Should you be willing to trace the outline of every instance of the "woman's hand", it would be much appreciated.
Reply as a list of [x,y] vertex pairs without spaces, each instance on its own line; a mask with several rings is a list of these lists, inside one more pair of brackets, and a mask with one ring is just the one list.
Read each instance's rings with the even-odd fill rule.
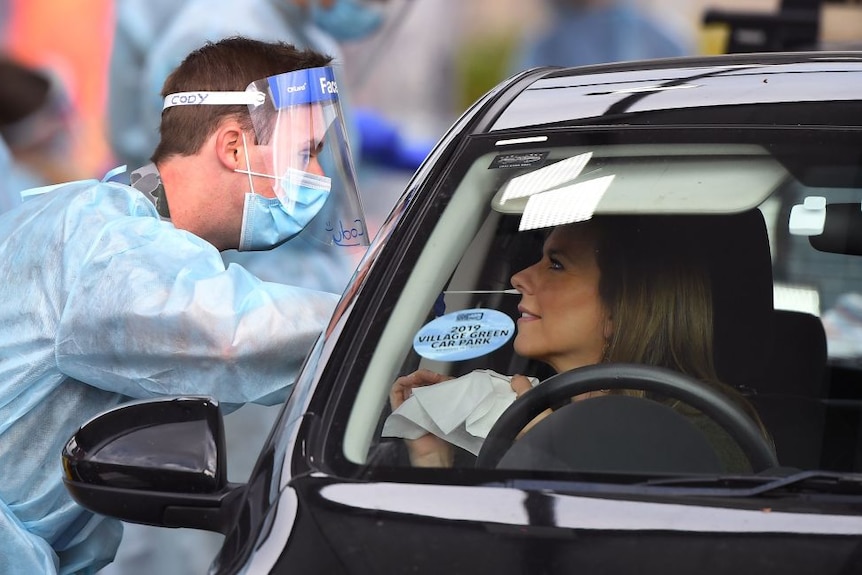
[[[510,386],[519,399],[524,393],[532,389],[532,385],[530,381],[526,376],[520,375],[513,375],[510,382]],[[519,439],[528,431],[540,421],[552,413],[552,409],[546,409],[529,422],[517,435],[515,439]]]
[[532,385],[530,381],[526,376],[517,374],[511,377],[510,385],[512,389],[516,394],[518,398],[524,393],[532,389]]
[[420,369],[406,376],[399,377],[391,387],[389,396],[391,409],[394,411],[412,395],[413,388],[427,386],[451,379],[452,377],[443,375],[426,369]]
[[[448,442],[430,433],[428,433],[414,440],[405,440],[409,453],[411,464],[415,467],[452,467],[454,455],[452,447]],[[402,405],[412,394],[412,389],[442,382],[453,378],[425,369],[420,369],[406,376],[399,377],[391,387],[389,397],[391,407],[393,411]]]

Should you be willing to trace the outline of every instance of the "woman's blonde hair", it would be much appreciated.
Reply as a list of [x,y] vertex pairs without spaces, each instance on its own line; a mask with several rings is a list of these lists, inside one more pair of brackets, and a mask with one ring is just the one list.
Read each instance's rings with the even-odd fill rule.
[[599,293],[607,312],[611,327],[603,360],[610,362],[638,363],[664,367],[686,374],[725,393],[749,414],[767,436],[765,428],[752,405],[734,388],[722,382],[717,374],[713,357],[714,329],[711,281],[705,258],[696,241],[692,242],[674,226],[672,218],[657,216],[597,216],[587,224],[595,228],[597,262],[600,272]]

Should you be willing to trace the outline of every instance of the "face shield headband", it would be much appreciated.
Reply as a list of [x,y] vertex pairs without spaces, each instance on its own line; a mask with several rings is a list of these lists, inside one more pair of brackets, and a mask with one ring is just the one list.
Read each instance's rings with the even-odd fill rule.
[[284,73],[251,83],[245,91],[223,92],[204,91],[175,93],[165,97],[163,109],[183,105],[247,105],[255,133],[254,145],[246,146],[248,170],[238,170],[249,175],[250,186],[264,196],[278,198],[281,208],[291,215],[309,204],[306,197],[309,187],[328,187],[330,191],[318,211],[312,214],[304,213],[302,220],[310,219],[299,234],[309,240],[335,246],[368,246],[369,240],[338,94],[338,87],[333,68],[327,66]]

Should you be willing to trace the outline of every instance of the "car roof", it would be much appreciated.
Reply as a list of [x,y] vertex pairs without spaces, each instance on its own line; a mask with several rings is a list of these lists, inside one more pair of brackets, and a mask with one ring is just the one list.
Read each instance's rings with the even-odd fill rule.
[[862,125],[860,97],[862,93],[862,56],[861,52],[817,52],[749,54],[650,60],[570,68],[539,68],[526,74],[531,80],[511,84],[512,89],[521,90],[515,95],[510,93],[508,106],[498,108],[496,117],[484,126],[489,132],[540,127],[591,125],[692,125],[758,125],[781,126],[816,125]]

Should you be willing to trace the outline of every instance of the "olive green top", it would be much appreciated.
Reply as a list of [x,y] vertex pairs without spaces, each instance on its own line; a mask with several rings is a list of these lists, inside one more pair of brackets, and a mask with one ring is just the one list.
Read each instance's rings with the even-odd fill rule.
[[718,424],[712,419],[700,412],[686,412],[686,416],[692,424],[704,433],[719,459],[724,471],[730,473],[752,473],[752,468],[748,458],[735,440]]

